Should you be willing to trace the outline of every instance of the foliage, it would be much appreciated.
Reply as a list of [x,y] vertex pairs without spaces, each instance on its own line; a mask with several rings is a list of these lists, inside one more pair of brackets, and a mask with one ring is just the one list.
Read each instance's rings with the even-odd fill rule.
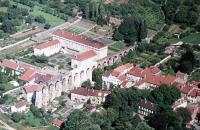
[[[146,37],[147,36],[147,32],[146,25],[145,21],[138,17],[132,17],[134,16],[130,17],[124,20],[120,25],[117,32],[116,30],[114,33],[118,33],[118,30],[120,34],[123,35],[123,38],[125,42],[130,44],[131,45],[136,41],[140,41]],[[116,35],[120,35],[118,34],[113,34]]]
[[148,99],[157,104],[159,104],[159,106],[162,105],[167,105],[171,106],[181,95],[180,96],[180,91],[174,86],[160,85],[160,86],[156,88],[152,91],[151,91],[149,96]]
[[86,80],[88,81],[83,82],[81,86],[87,88],[91,89],[92,88],[92,84],[91,84],[90,80]]
[[99,68],[95,69],[94,69],[92,73],[92,81],[96,81],[95,82],[94,88],[97,89],[102,89],[102,80],[103,70]]
[[41,23],[45,23],[46,21],[44,17],[40,15],[41,16],[36,16],[35,19],[36,22]]
[[95,126],[92,124],[90,116],[85,112],[80,110],[74,110],[68,117],[66,121],[63,124],[60,129],[63,130],[75,130],[73,129],[82,130],[92,130],[90,129],[94,130],[92,129],[97,128],[97,130],[99,129],[99,126],[95,125]]
[[154,130],[154,128],[151,128],[148,124],[144,122],[140,122],[135,129],[136,130]]
[[24,119],[24,115],[21,113],[14,112],[13,114],[12,112],[11,118],[13,121],[17,123],[18,122],[23,119]]
[[183,128],[185,126],[186,126],[187,123],[192,120],[191,115],[191,114],[188,110],[187,108],[178,108],[177,113],[182,119]]

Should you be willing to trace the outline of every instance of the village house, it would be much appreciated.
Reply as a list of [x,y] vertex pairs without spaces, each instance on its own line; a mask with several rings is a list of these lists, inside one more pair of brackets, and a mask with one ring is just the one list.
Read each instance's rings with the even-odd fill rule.
[[184,84],[186,83],[188,78],[188,74],[183,73],[179,71],[176,73],[176,82]]
[[117,86],[119,86],[117,85],[122,86],[123,83],[127,83],[125,82],[128,81],[128,78],[126,74],[134,67],[133,64],[127,63],[127,64],[120,66],[115,69],[111,72],[108,73],[107,71],[102,77],[103,82],[103,86],[104,86],[108,89],[109,89],[111,85]]
[[57,53],[60,51],[62,46],[61,45],[60,41],[57,39],[53,40],[51,40],[45,43],[42,43],[35,46],[34,50],[34,54],[35,56],[39,56],[43,55],[48,57]]
[[53,120],[53,125],[59,128],[60,128],[63,123],[63,121],[56,118]]
[[17,112],[25,112],[27,110],[26,103],[21,101],[19,102],[18,102],[13,106],[11,106],[11,111],[12,113]]
[[1,72],[5,73],[11,76],[14,76],[19,77],[25,70],[29,68],[30,67],[24,64],[20,63],[17,62],[17,61],[5,59],[0,63],[1,68]]
[[67,51],[69,53],[74,54],[84,52],[90,50],[91,50],[95,51],[97,55],[97,59],[101,59],[107,56],[108,48],[108,47],[101,43],[100,42],[88,39],[85,37],[79,35],[73,34],[73,33],[62,30],[58,30],[52,34],[53,38],[53,39],[57,39],[61,42],[63,50]]
[[79,88],[76,88],[72,90],[71,91],[71,100],[75,100],[73,101],[77,100],[81,102],[86,103],[89,99],[91,103],[92,104],[97,104],[95,105],[103,103],[105,101],[105,97],[112,92],[105,90],[100,90],[90,89],[81,87],[77,87]]
[[35,99],[36,93],[38,86],[36,85],[30,85],[32,86],[25,87],[24,90],[26,95],[26,99],[28,103],[33,103],[31,102]]
[[156,112],[157,106],[157,105],[145,99],[143,99],[139,102],[138,107],[138,113],[144,116],[148,116],[154,114]]

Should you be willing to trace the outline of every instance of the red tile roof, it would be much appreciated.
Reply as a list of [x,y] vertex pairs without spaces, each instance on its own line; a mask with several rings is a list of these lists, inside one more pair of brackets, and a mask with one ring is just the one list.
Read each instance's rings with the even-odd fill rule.
[[16,108],[18,109],[24,106],[26,106],[26,103],[24,102],[17,102],[15,105]]
[[125,82],[127,79],[128,78],[124,75],[122,75],[118,77],[119,80],[123,82]]
[[171,85],[175,82],[176,78],[177,77],[173,76],[167,75],[169,76],[162,76],[161,78],[161,82],[162,84]]
[[1,66],[6,67],[11,69],[16,70],[18,66],[17,63],[12,60],[8,60],[7,59],[3,60],[3,62],[1,64]]
[[56,45],[60,43],[59,40],[55,39],[56,40],[52,40],[45,43],[40,44],[35,47],[36,48],[40,50],[45,48],[49,48],[48,47]]
[[191,90],[190,91],[188,94],[188,96],[195,97],[200,96],[200,89],[196,88],[194,88]]
[[60,37],[61,37],[74,41],[78,42],[85,45],[99,49],[105,47],[105,45],[99,42],[87,39],[85,37],[83,38],[82,36],[73,34],[73,33],[61,30],[58,31],[53,34],[56,35]]
[[26,71],[25,72],[20,78],[20,80],[27,81],[31,81],[29,80],[33,79],[33,77],[36,73],[36,71],[32,69],[29,69]]
[[110,74],[113,76],[117,77],[126,70],[128,70],[132,68],[133,66],[133,64],[129,63],[126,64],[121,66],[120,66],[113,70],[114,71]]
[[85,96],[102,96],[100,95],[98,94],[104,94],[102,95],[106,94],[110,94],[111,92],[107,90],[101,90],[89,89],[81,87],[77,87],[79,88],[76,88],[72,90],[71,89],[71,93],[72,93]]
[[148,69],[150,69],[151,73],[156,74],[160,72],[161,71],[160,68],[153,66],[152,66]]
[[188,93],[193,87],[189,85],[184,84],[184,85],[181,86],[181,92],[185,94],[189,94]]
[[19,68],[21,69],[25,69],[25,70],[31,67],[31,66],[26,64],[15,62],[17,61],[12,60],[4,59],[2,63],[1,64],[2,67],[6,67],[11,69],[16,70]]
[[142,77],[142,73],[143,69],[141,68],[135,67],[131,69],[128,73],[131,75],[138,77]]
[[37,85],[34,85],[24,88],[26,93],[32,93],[36,91],[37,91],[38,86]]
[[97,55],[95,51],[91,50],[87,51],[86,51],[79,54],[75,56],[74,57],[75,60],[82,61],[86,60],[93,57]]
[[53,124],[58,127],[60,128],[63,123],[63,121],[56,118],[53,120]]

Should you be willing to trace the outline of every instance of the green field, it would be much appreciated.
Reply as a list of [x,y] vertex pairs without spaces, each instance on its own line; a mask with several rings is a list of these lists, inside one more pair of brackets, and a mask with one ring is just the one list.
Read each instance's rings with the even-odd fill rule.
[[125,44],[121,42],[118,42],[114,44],[109,47],[109,49],[115,51],[119,51],[127,47],[126,46]]
[[47,23],[48,23],[52,26],[56,26],[65,22],[64,20],[56,16],[54,16],[51,14],[46,13],[42,11],[41,12],[41,8],[37,6],[34,6],[33,12],[30,13],[35,16],[40,16],[40,15],[44,17],[45,18]]
[[74,33],[79,34],[85,31],[86,31],[86,29],[73,25],[66,29],[66,30],[71,32]]
[[187,36],[180,40],[186,43],[199,44],[200,44],[200,34],[191,34]]
[[[46,19],[46,23],[49,23],[52,27],[53,25],[53,27],[63,23],[65,22],[64,20],[56,16],[51,15],[53,14],[46,13],[42,11],[42,7],[38,6],[34,6],[34,7],[30,13],[31,14],[36,17],[36,16],[40,16],[40,15],[44,17]],[[30,12],[31,8],[30,7],[22,4],[11,1],[11,4],[16,5],[21,8],[24,8],[29,10]]]
[[163,19],[162,21],[162,18],[160,10],[158,7],[151,5],[153,6],[147,6],[145,7],[140,5],[136,5],[138,6],[134,6],[136,7],[136,11],[138,15],[145,19],[147,24],[147,27],[152,29],[155,30],[159,30],[162,25],[163,25],[164,21]]

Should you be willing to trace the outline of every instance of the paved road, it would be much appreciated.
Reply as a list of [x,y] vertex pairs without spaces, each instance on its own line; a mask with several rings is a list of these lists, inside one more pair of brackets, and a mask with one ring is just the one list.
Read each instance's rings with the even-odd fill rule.
[[17,130],[13,128],[1,120],[0,119],[0,124],[4,125],[2,126],[0,126],[0,128],[2,128],[8,130]]

